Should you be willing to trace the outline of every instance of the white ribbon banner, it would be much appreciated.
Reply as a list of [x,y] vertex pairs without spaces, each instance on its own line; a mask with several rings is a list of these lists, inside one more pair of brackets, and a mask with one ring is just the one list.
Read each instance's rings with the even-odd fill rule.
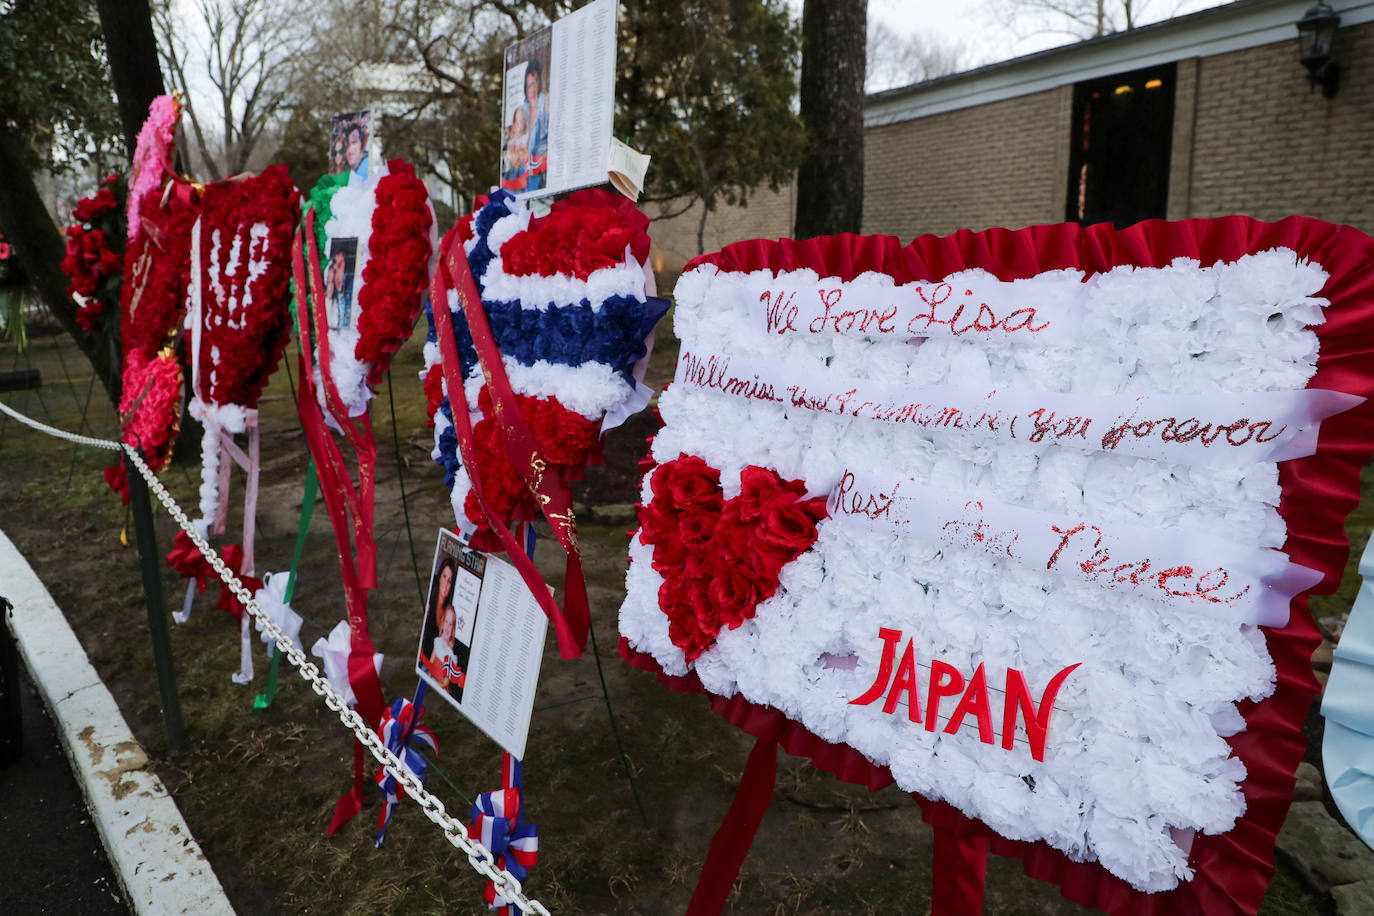
[[1315,452],[1320,421],[1363,402],[1360,396],[1319,389],[1238,394],[1223,392],[1200,395],[1104,396],[973,389],[965,386],[896,386],[833,373],[826,368],[682,350],[673,383],[684,388],[718,392],[738,398],[843,417],[904,424],[943,434],[1010,443],[1052,444],[1087,451],[1111,451],[1142,457],[1207,466],[1232,466],[1305,457]]
[[846,283],[836,278],[818,281],[785,272],[774,278],[746,278],[740,281],[737,296],[748,305],[757,326],[767,334],[809,336],[850,335],[902,341],[915,337],[959,337],[1067,344],[1076,343],[1090,285],[1085,285],[1083,271],[1061,269],[1014,281],[1001,281],[982,271],[954,274],[944,280],[897,285]]
[[1292,597],[1321,581],[1322,573],[1289,561],[1281,551],[1239,544],[1186,529],[1159,529],[1050,514],[938,489],[895,476],[846,470],[828,498],[829,517],[968,550],[978,550],[1038,569],[1051,570],[1110,589],[1126,591],[1177,607],[1241,623],[1279,627],[1287,624]]

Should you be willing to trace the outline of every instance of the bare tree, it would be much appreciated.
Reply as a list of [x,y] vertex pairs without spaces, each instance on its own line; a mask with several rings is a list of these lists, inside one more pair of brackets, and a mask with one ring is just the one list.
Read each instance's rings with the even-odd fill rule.
[[159,49],[172,86],[182,92],[191,132],[206,175],[213,181],[245,170],[266,137],[283,124],[301,58],[312,40],[311,21],[303,6],[278,0],[197,0],[193,3],[159,0],[154,16],[159,38]]
[[1031,32],[1065,35],[1079,39],[1086,39],[1135,28],[1140,25],[1177,15],[1187,7],[1197,8],[1222,2],[1214,0],[1210,3],[1193,0],[1002,0],[1000,7],[1022,26],[1029,24]]
[[878,19],[870,18],[867,31],[867,70],[865,82],[865,90],[871,93],[936,78],[965,70],[971,65],[970,55],[963,44],[946,45],[938,43],[919,33],[904,37]]

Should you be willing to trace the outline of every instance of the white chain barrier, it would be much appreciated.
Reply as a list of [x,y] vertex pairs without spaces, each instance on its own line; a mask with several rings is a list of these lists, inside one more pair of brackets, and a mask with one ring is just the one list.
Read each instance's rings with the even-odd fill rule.
[[0,400],[0,411],[19,422],[31,428],[57,438],[83,445],[115,451],[121,451],[121,444],[112,440],[101,439],[72,433],[52,427],[30,418],[16,411]]
[[495,857],[484,845],[468,836],[465,826],[448,813],[443,802],[429,792],[389,749],[366,722],[327,681],[299,645],[261,609],[256,600],[191,523],[189,519],[133,446],[67,432],[26,417],[0,401],[0,411],[34,429],[52,436],[83,445],[116,451],[123,450],[166,510],[191,539],[225,584],[229,588],[312,689],[368,749],[376,760],[400,783],[433,823],[439,826],[450,843],[466,854],[468,863],[473,869],[493,882],[497,893],[523,913],[550,916],[549,910],[541,903],[524,895],[520,881],[506,870],[495,867]]

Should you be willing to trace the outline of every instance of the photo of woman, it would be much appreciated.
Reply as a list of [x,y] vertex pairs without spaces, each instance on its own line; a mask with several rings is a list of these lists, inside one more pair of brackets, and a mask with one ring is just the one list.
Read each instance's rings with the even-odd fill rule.
[[[466,651],[460,662],[455,646],[455,630],[457,615],[452,604],[454,583],[457,572],[457,563],[454,557],[444,557],[440,562],[436,576],[431,586],[430,605],[425,627],[430,649],[428,654],[424,653],[422,644],[421,660],[425,669],[441,689],[447,690],[459,700],[466,680]],[[431,629],[436,630],[433,636],[429,637]]]
[[503,101],[503,136],[500,169],[500,185],[514,193],[542,191],[548,187],[548,157],[550,120],[549,77],[552,46],[552,29],[545,28],[512,45],[506,50]]
[[463,548],[450,532],[445,532],[437,552],[416,662],[416,671],[436,689],[444,692],[456,703],[461,703],[467,681],[476,612],[476,598],[481,586],[481,577],[485,564],[480,555],[472,561],[458,557]]
[[528,173],[527,190],[540,190],[544,188],[547,168],[548,129],[549,119],[547,94],[544,88],[543,65],[538,57],[532,57],[527,64],[524,76],[525,98],[522,108],[529,131],[528,148]]
[[344,171],[346,167],[346,138],[342,129],[336,126],[332,133],[328,174],[337,174]]

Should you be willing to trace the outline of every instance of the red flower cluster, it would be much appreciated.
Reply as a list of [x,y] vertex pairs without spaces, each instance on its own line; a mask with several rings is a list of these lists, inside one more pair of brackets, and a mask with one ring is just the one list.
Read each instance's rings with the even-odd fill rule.
[[725,501],[718,472],[699,457],[684,454],[655,468],[650,478],[653,499],[639,510],[641,542],[653,547],[652,567],[665,579],[659,591],[659,605],[669,619],[669,636],[691,663],[712,645],[723,626],[733,630],[752,617],[758,604],[775,594],[781,569],[811,546],[817,538],[817,522],[826,515],[824,498],[804,499],[805,487],[801,481],[783,481],[775,471],[752,465],[741,470],[741,494]]
[[389,161],[389,173],[378,181],[369,243],[371,255],[362,275],[363,285],[358,294],[359,313],[358,322],[359,337],[354,354],[357,359],[372,365],[367,382],[375,387],[389,364],[391,356],[409,336],[422,305],[422,297],[428,280],[429,230],[432,223],[426,186],[417,178],[411,165],[398,159]]
[[[600,425],[564,407],[552,398],[543,398],[516,394],[520,414],[549,466],[546,473],[559,474],[566,480],[578,479],[593,450],[599,443]],[[492,404],[488,390],[485,385],[479,394],[479,407],[483,417],[472,429],[478,465],[475,474],[489,505],[504,523],[533,520],[538,511],[536,502],[522,478],[507,461],[499,428],[493,417]],[[470,491],[464,503],[465,514],[479,528],[473,540],[474,548],[485,550],[502,550],[492,533],[474,493]],[[462,409],[461,399],[456,409]]]
[[150,467],[157,474],[169,462],[179,423],[183,378],[181,366],[173,353],[169,349],[151,355],[141,349],[126,353],[119,410],[123,433],[122,441],[141,448]]
[[[283,166],[270,166],[257,176],[217,182],[206,187],[202,199],[201,283],[205,294],[199,382],[201,395],[212,404],[236,404],[252,409],[278,362],[290,332],[289,287],[292,234],[299,217],[299,195]],[[267,234],[254,237],[252,230],[258,224],[266,225]],[[217,256],[211,252],[216,238],[220,242]],[[210,357],[217,349],[218,363]]]
[[123,239],[122,211],[115,191],[119,186],[118,176],[112,174],[105,179],[95,196],[80,200],[73,212],[74,223],[65,229],[66,243],[61,269],[69,280],[67,291],[69,295],[80,295],[84,301],[79,302],[75,317],[79,326],[86,330],[95,330],[97,317],[114,304],[115,290],[106,281],[119,276],[123,270],[120,254],[110,244],[112,239],[117,246]]
[[73,212],[73,218],[77,223],[93,224],[106,214],[118,209],[118,202],[112,187],[118,183],[118,174],[111,174],[102,181],[99,189],[94,197],[81,199]]
[[426,411],[428,419],[426,426],[431,429],[434,425],[434,418],[444,397],[443,388],[443,366],[441,362],[436,362],[427,371],[423,379],[423,384],[427,402]]
[[593,271],[621,263],[625,258],[625,250],[642,230],[626,225],[619,210],[603,206],[570,206],[552,212],[542,219],[532,220],[529,229],[512,237],[500,250],[507,274],[550,276],[564,273],[585,280]]
[[185,301],[190,272],[189,258],[192,230],[199,211],[192,196],[173,194],[163,203],[161,189],[147,191],[140,203],[140,227],[125,255],[125,280],[121,288],[121,338],[126,356],[135,351],[143,351],[146,357],[156,353],[178,329],[185,312]]

